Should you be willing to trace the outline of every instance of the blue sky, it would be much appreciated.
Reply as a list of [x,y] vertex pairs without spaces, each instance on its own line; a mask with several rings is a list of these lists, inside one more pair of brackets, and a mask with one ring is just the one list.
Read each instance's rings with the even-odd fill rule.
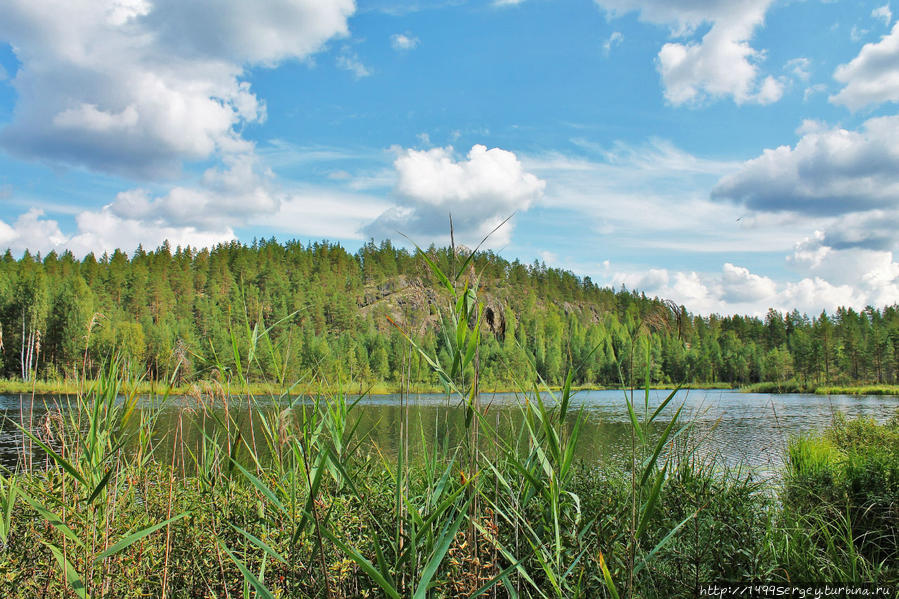
[[675,299],[698,313],[762,313],[770,307],[808,311],[899,302],[899,266],[894,257],[899,241],[899,32],[890,3],[756,0],[555,0],[414,2],[333,0],[204,1],[156,0],[65,1],[5,0],[0,28],[0,244],[19,252],[71,249],[76,255],[170,243],[197,246],[256,236],[338,241],[352,251],[369,238],[409,236],[422,244],[446,242],[450,212],[459,238],[471,246],[508,215],[516,214],[488,243],[507,257],[562,267],[598,281]]

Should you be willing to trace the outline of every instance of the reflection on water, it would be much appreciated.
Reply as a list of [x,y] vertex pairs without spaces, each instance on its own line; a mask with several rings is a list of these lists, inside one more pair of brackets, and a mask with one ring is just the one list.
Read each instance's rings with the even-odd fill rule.
[[[883,422],[899,409],[899,398],[887,396],[821,396],[806,394],[748,394],[725,390],[680,391],[659,419],[663,424],[683,402],[682,420],[694,422],[692,438],[701,440],[701,451],[707,455],[716,455],[721,463],[750,466],[766,474],[776,472],[782,462],[786,440],[799,433],[824,429],[838,411],[852,418],[861,414]],[[398,449],[401,423],[408,417],[412,452],[420,451],[423,442],[430,444],[445,437],[451,447],[460,442],[464,431],[464,410],[443,395],[414,395],[405,408],[397,395],[372,396],[362,399],[351,412],[352,422],[359,421],[357,431],[386,456],[394,455]],[[581,391],[571,399],[574,410],[583,407],[586,417],[578,450],[580,460],[596,463],[622,463],[631,446],[630,429],[622,391]],[[50,395],[37,396],[34,401],[28,395],[0,395],[0,413],[5,416],[0,427],[0,463],[13,467],[22,452],[22,436],[13,422],[39,428],[48,413],[70,404],[66,397]],[[160,415],[156,429],[157,438],[166,439],[178,427],[189,446],[195,446],[200,438],[199,425],[203,414],[191,397],[171,397]],[[512,440],[521,432],[519,403],[524,397],[513,394],[483,394],[482,405],[487,406],[487,423],[501,436]],[[251,430],[247,400],[234,398],[226,408],[249,440],[259,436],[258,421]],[[276,413],[288,407],[289,403],[278,403],[268,398],[256,397],[253,410]],[[650,414],[667,395],[667,391],[652,391],[649,400]],[[644,410],[643,392],[635,394],[638,413]],[[293,413],[301,412],[307,402],[294,402]],[[572,415],[567,423],[569,429],[574,421]],[[219,402],[218,412],[226,409]]]

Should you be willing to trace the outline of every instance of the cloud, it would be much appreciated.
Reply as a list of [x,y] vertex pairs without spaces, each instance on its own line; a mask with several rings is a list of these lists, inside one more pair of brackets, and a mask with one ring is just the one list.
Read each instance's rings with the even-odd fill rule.
[[751,273],[747,268],[725,263],[720,273],[702,273],[677,271],[671,272],[666,269],[651,269],[644,274],[616,272],[612,277],[613,283],[617,285],[624,284],[628,287],[667,299],[671,299],[679,304],[687,306],[689,310],[704,313],[737,313],[743,311],[763,313],[767,308],[766,302],[775,301],[778,293],[777,286],[770,278]]
[[[365,229],[368,234],[378,237],[395,237],[397,231],[411,235],[424,235],[431,239],[446,237],[448,230],[448,217],[452,214],[456,235],[464,243],[476,243],[504,219],[517,211],[525,211],[544,194],[545,182],[525,170],[515,153],[497,148],[487,149],[484,145],[474,145],[464,160],[457,160],[452,147],[423,150],[406,149],[400,151],[394,163],[397,179],[395,190],[397,205],[384,212]],[[501,245],[509,241],[512,226],[507,225],[491,239],[493,245]]]
[[823,240],[826,245],[835,249],[859,248],[869,250],[888,250],[899,249],[899,237],[896,233],[899,229],[899,209],[894,208],[887,210],[874,210],[842,216],[823,232]]
[[851,285],[835,285],[818,277],[814,277],[786,283],[778,298],[778,303],[773,306],[782,311],[791,311],[795,309],[807,314],[816,314],[825,309],[832,313],[837,307],[852,307],[859,310],[872,303],[883,305],[876,301],[868,301],[868,298]]
[[351,72],[357,80],[371,75],[372,71],[362,63],[356,52],[345,47],[336,58],[336,65],[340,68]]
[[343,240],[364,238],[362,230],[392,205],[382,197],[353,191],[342,191],[329,186],[299,185],[284,189],[274,187],[270,173],[258,171],[251,157],[233,161],[226,169],[210,168],[196,187],[178,186],[158,196],[139,188],[119,193],[112,202],[96,210],[73,210],[76,230],[64,233],[57,221],[46,217],[43,209],[31,208],[10,225],[0,219],[0,251],[7,247],[17,252],[28,250],[36,252],[71,250],[76,256],[120,248],[128,251],[140,244],[154,248],[167,239],[173,246],[207,247],[236,239],[235,227],[261,227],[294,235]]
[[831,103],[843,105],[853,111],[867,106],[899,101],[899,22],[897,22],[890,33],[883,36],[879,42],[865,44],[857,56],[848,63],[838,66],[833,77],[846,86],[830,98]]
[[63,233],[57,221],[45,217],[43,209],[32,208],[20,216],[11,226],[0,220],[0,247],[9,248],[16,252],[28,251],[46,254],[52,251],[70,250],[77,258],[90,252],[99,253],[112,251],[118,248],[130,250],[141,244],[147,247],[157,247],[167,240],[174,246],[206,247],[235,239],[234,231],[227,227],[217,230],[205,230],[190,226],[154,225],[141,220],[119,217],[107,206],[100,210],[80,212],[76,218],[77,232],[70,235]]
[[776,214],[789,215],[819,229],[794,245],[786,260],[788,266],[803,278],[780,285],[769,301],[772,306],[810,311],[830,310],[839,305],[861,308],[867,305],[887,305],[899,301],[899,265],[894,260],[894,253],[899,247],[899,204],[899,117],[879,117],[867,120],[857,132],[831,127],[821,122],[806,120],[796,131],[801,137],[795,147],[786,146],[766,151],[759,157],[749,161],[736,173],[723,177],[713,190],[712,198],[735,201],[770,218]]
[[670,299],[681,305],[688,306],[691,311],[708,314],[721,311],[721,304],[699,274],[695,272],[670,272],[666,269],[651,269],[645,273],[617,272],[612,275],[611,281],[614,286],[623,285],[630,289],[641,291],[650,296],[655,296],[665,299]]
[[709,159],[686,152],[666,140],[654,138],[640,144],[618,142],[608,146],[594,144],[583,140],[572,140],[581,152],[577,155],[554,152],[520,156],[525,168],[547,182],[541,206],[565,213],[620,248],[640,248],[655,251],[703,252],[788,251],[792,246],[790,240],[808,232],[809,220],[783,219],[779,222],[754,222],[745,208],[710,200],[709,192],[722,177],[739,169],[741,162]]
[[815,95],[819,93],[823,93],[827,91],[827,86],[822,83],[818,83],[810,86],[805,89],[803,95],[803,101],[808,101],[808,99]]
[[18,94],[13,119],[0,134],[0,143],[16,156],[85,167],[101,172],[148,178],[168,177],[177,174],[182,161],[206,159],[219,152],[246,151],[248,145],[238,132],[241,125],[265,120],[265,107],[242,78],[248,66],[271,67],[285,60],[307,58],[331,38],[347,35],[347,19],[354,11],[354,0],[273,0],[264,4],[233,0],[189,2],[158,0],[152,3],[142,0],[79,0],[50,4],[25,0],[11,0],[4,5],[4,17],[0,23],[0,39],[10,43],[21,65],[11,83]]
[[830,216],[894,206],[899,195],[899,116],[871,118],[855,131],[806,122],[799,132],[802,136],[794,147],[784,146],[765,150],[762,155],[746,162],[740,170],[722,178],[712,191],[712,198],[719,200],[729,200],[759,211],[790,211],[813,216]]
[[892,13],[889,4],[885,4],[885,5],[875,8],[870,15],[876,19],[880,20],[887,26],[891,23],[892,19]]
[[754,49],[749,43],[758,27],[762,25],[771,0],[748,0],[741,2],[722,0],[699,2],[692,0],[596,0],[613,18],[637,10],[642,21],[670,27],[671,36],[675,38],[692,37],[701,25],[710,24],[710,28],[700,40],[674,41],[664,44],[658,53],[657,65],[662,81],[665,98],[673,105],[693,105],[729,96],[736,104],[750,103],[769,104],[779,100],[783,92],[783,83],[778,79],[760,76],[758,64],[764,60],[764,52]]
[[857,42],[862,40],[869,32],[869,30],[861,28],[854,24],[850,31],[850,38],[853,42]]
[[796,244],[792,255],[788,257],[788,263],[794,270],[815,280],[825,281],[837,287],[848,287],[854,290],[856,301],[853,305],[858,308],[868,304],[875,305],[885,305],[899,302],[899,263],[894,262],[894,255],[892,251],[871,248],[854,244],[842,245],[829,238],[827,233],[817,230],[813,235]]
[[277,211],[270,214],[265,214],[253,219],[250,224],[287,232],[292,235],[302,235],[317,239],[365,239],[364,228],[391,206],[390,202],[379,196],[340,191],[332,188],[304,185],[286,191]]
[[41,252],[46,253],[68,240],[55,221],[43,219],[44,211],[38,208],[31,208],[25,213],[19,216],[12,226],[0,220],[0,246],[7,247],[17,251],[28,249],[33,252]]
[[405,51],[413,49],[419,45],[420,39],[407,32],[404,34],[393,34],[390,38],[391,47],[397,51]]
[[770,297],[776,293],[776,285],[770,278],[751,273],[747,268],[736,266],[730,263],[724,263],[721,281],[721,297],[724,301],[732,303],[739,303],[756,302]]
[[59,246],[71,249],[77,255],[83,255],[89,252],[111,251],[117,248],[134,248],[139,244],[148,247],[157,247],[167,240],[173,246],[202,248],[234,240],[236,236],[231,227],[225,226],[215,229],[204,229],[193,226],[175,226],[163,224],[155,224],[140,220],[119,217],[107,207],[97,211],[86,211],[76,217],[78,232]]
[[872,281],[862,277],[849,283],[831,282],[819,276],[806,276],[800,279],[777,282],[767,277],[752,273],[746,268],[726,262],[719,273],[701,273],[693,271],[670,271],[666,269],[652,269],[646,273],[618,272],[612,274],[610,282],[614,285],[622,284],[650,295],[672,300],[687,307],[691,312],[705,314],[753,314],[762,317],[770,307],[782,311],[798,310],[803,313],[816,314],[823,310],[831,311],[841,306],[863,309],[867,305],[884,305],[895,302],[899,290],[895,276],[892,281]]
[[604,43],[603,46],[603,50],[606,55],[609,55],[612,49],[616,46],[620,45],[623,41],[623,35],[618,31],[614,31]]
[[862,280],[892,280],[899,276],[899,266],[893,262],[893,253],[887,249],[869,247],[852,243],[842,244],[823,231],[815,231],[813,235],[795,244],[793,254],[786,259],[793,269],[804,274],[818,276],[842,284],[852,284]]
[[161,196],[153,197],[144,189],[134,189],[120,193],[108,207],[109,212],[121,218],[138,220],[159,225],[177,226],[190,225],[205,228],[219,228],[236,222],[240,223],[259,215],[277,212],[280,201],[280,193],[273,188],[271,172],[261,167],[253,155],[245,154],[224,157],[226,168],[210,168],[203,175],[199,185],[194,187],[176,186]]
[[494,0],[493,5],[499,7],[511,6],[515,6],[523,3],[525,0]]
[[784,69],[792,74],[796,78],[803,81],[807,81],[810,76],[810,70],[811,62],[808,58],[802,57],[798,57],[787,61],[784,67]]

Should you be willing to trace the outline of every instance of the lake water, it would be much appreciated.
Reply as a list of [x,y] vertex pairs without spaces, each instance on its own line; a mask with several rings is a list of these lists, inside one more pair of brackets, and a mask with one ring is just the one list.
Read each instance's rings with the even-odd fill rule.
[[[741,393],[730,390],[681,390],[658,420],[663,422],[683,403],[682,421],[693,421],[691,439],[699,442],[700,451],[706,456],[715,455],[719,464],[751,467],[764,476],[775,475],[782,464],[786,442],[794,435],[826,429],[836,412],[841,412],[850,418],[861,415],[880,421],[888,420],[899,408],[899,398],[892,396],[824,396],[808,394],[767,394]],[[351,413],[352,420],[359,419],[358,432],[387,456],[398,451],[400,426],[408,414],[413,452],[420,448],[422,438],[429,440],[448,438],[451,445],[460,441],[464,428],[464,411],[443,395],[411,395],[406,410],[398,395],[369,396],[361,400]],[[578,458],[593,463],[622,463],[630,451],[631,435],[623,391],[580,391],[572,397],[572,408],[584,407],[585,417]],[[0,395],[0,462],[8,467],[15,464],[22,452],[21,434],[12,422],[39,424],[49,411],[68,404],[64,396],[38,395],[33,402],[30,395]],[[482,405],[487,407],[488,422],[504,437],[519,432],[521,396],[514,394],[482,394]],[[160,438],[177,427],[180,418],[187,442],[195,442],[198,437],[197,428],[185,423],[198,417],[196,400],[188,397],[173,397],[158,420],[157,432]],[[229,401],[229,410],[244,429],[249,423],[246,399],[236,399]],[[286,405],[276,405],[271,399],[256,397],[256,409],[282,410]],[[668,391],[651,391],[649,404],[651,412],[667,395]],[[643,391],[634,395],[637,411],[642,414],[644,403]]]

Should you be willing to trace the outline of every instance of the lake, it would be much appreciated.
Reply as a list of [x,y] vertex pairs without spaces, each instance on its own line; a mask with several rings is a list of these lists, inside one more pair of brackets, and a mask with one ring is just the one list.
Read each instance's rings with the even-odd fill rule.
[[[706,456],[715,456],[720,465],[751,467],[764,477],[776,474],[782,464],[786,442],[794,435],[826,429],[835,413],[840,412],[849,417],[866,416],[882,422],[889,419],[899,408],[899,398],[892,396],[864,396],[742,393],[730,390],[685,390],[679,392],[658,420],[663,422],[683,403],[682,421],[694,422],[690,439],[699,442],[700,452]],[[411,395],[406,409],[399,395],[365,396],[353,410],[352,417],[359,419],[358,432],[386,456],[394,455],[398,449],[400,425],[408,416],[413,453],[421,448],[422,437],[430,442],[446,434],[451,445],[460,441],[464,427],[464,412],[455,401],[438,394]],[[574,409],[583,407],[586,418],[582,429],[578,458],[600,464],[622,464],[629,453],[631,444],[630,430],[623,391],[579,391],[571,398]],[[0,395],[0,463],[13,467],[22,452],[21,434],[12,422],[40,423],[50,409],[69,404],[64,396],[38,395],[32,403],[31,395]],[[487,422],[503,436],[515,435],[520,428],[519,395],[505,393],[485,394],[481,400],[487,411]],[[160,438],[176,428],[180,419],[186,440],[194,442],[199,436],[196,427],[189,424],[199,413],[195,398],[180,396],[170,398],[158,421],[157,432]],[[246,399],[234,398],[229,403],[229,410],[244,429],[249,421]],[[288,404],[275,404],[271,398],[256,397],[255,409],[283,410]],[[651,411],[668,395],[668,391],[651,391],[649,404]],[[634,394],[637,411],[642,414],[644,403],[643,391]],[[566,423],[571,427],[573,416]]]

